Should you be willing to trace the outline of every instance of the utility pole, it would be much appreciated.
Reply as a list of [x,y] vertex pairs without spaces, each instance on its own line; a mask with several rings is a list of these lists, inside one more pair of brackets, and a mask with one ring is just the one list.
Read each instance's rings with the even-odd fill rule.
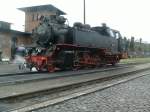
[[86,5],[85,7],[86,3],[85,5],[85,0],[84,1],[84,24],[86,24]]

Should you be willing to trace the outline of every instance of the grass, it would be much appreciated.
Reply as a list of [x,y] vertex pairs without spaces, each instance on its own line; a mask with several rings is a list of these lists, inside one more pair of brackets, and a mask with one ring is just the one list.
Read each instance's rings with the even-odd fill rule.
[[125,64],[130,63],[150,63],[150,57],[145,57],[147,58],[135,58],[123,59],[119,62]]

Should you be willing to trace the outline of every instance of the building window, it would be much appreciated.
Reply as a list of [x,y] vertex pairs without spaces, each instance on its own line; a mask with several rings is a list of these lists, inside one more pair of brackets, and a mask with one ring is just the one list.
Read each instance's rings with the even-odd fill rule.
[[34,21],[34,14],[32,14],[32,21]]
[[39,18],[39,14],[37,12],[37,18],[36,18],[38,22]]
[[41,16],[41,15],[37,13],[38,14],[32,14],[32,21],[36,21],[40,20]]
[[39,14],[35,15],[37,14],[32,14],[32,21],[38,21],[39,19],[38,20]]
[[36,17],[37,22],[39,19],[40,21],[41,15],[37,13],[37,19]]

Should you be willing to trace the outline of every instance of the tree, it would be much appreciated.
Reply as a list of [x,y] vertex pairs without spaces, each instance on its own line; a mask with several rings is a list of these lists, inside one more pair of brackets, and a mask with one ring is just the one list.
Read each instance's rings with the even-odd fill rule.
[[141,51],[142,51],[142,38],[140,38],[140,42],[139,45],[140,43],[138,50]]
[[130,51],[135,51],[135,44],[134,37],[131,37],[130,47]]

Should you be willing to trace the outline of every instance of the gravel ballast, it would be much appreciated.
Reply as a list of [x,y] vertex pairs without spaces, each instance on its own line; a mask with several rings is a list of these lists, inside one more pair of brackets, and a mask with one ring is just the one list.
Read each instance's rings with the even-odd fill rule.
[[137,79],[132,80],[128,82],[117,85],[103,90],[99,91],[83,96],[73,99],[54,105],[41,109],[32,112],[150,112],[150,75],[146,75]]

